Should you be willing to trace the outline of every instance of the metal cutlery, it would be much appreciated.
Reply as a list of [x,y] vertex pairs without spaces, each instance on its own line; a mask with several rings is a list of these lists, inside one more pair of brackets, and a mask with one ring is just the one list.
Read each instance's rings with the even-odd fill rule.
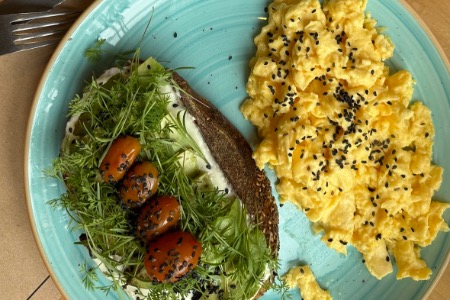
[[79,15],[80,11],[44,11],[40,12],[24,13],[0,15],[0,55],[20,51],[38,48],[49,45],[56,44]]
[[25,12],[35,12],[49,10],[63,2],[63,0],[4,0],[2,1],[0,0],[0,14],[22,13]]

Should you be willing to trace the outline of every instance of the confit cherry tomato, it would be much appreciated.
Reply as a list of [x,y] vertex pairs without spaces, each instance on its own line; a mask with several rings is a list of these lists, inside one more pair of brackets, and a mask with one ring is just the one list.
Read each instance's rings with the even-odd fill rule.
[[187,273],[198,265],[202,250],[202,246],[191,233],[179,231],[165,233],[147,244],[147,250],[144,263],[145,267],[150,279],[155,282],[165,283],[170,282],[172,283],[177,281]]
[[151,163],[147,161],[143,161],[143,162],[135,164],[126,174],[120,188],[120,197],[125,205],[133,208],[142,206],[145,201],[156,193],[159,182],[158,176],[159,174],[157,168]]
[[100,172],[105,182],[115,182],[121,180],[124,176],[126,172],[134,162],[136,158],[139,154],[141,150],[141,146],[139,140],[131,136],[125,136],[115,139],[110,148],[104,158],[100,166]]
[[180,219],[180,205],[176,197],[162,195],[148,200],[142,207],[138,217],[137,230],[137,235],[146,241],[150,240],[174,227]]

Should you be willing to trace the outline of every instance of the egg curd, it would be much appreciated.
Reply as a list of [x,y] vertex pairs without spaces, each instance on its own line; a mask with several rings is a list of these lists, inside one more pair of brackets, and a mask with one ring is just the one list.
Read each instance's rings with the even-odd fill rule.
[[309,267],[310,266],[297,266],[297,267],[290,269],[288,273],[284,277],[286,282],[289,287],[293,288],[298,286],[302,292],[302,299],[309,300],[331,300],[332,298],[329,291],[323,290],[319,285],[315,279],[314,275]]
[[397,279],[409,277],[417,281],[430,278],[431,271],[420,257],[420,248],[429,245],[440,231],[449,229],[442,216],[449,204],[430,200],[441,184],[443,169],[431,163],[434,130],[430,110],[420,102],[411,103],[414,82],[409,71],[399,71],[392,75],[384,61],[393,55],[394,47],[391,41],[376,28],[376,22],[365,10],[367,0],[328,0],[322,5],[316,0],[275,0],[268,8],[268,23],[255,39],[256,55],[250,62],[251,70],[247,85],[249,97],[241,107],[242,114],[256,126],[262,140],[254,152],[254,158],[261,169],[267,164],[274,169],[279,180],[277,187],[281,202],[290,201],[304,211],[317,232],[322,231],[322,241],[335,250],[345,254],[347,245],[351,244],[362,253],[364,262],[370,272],[379,279],[393,271],[392,262],[394,257],[398,268]]

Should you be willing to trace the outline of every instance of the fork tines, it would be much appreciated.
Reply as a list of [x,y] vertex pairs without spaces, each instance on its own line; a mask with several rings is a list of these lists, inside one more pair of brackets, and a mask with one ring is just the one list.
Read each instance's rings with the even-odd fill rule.
[[50,12],[43,12],[21,13],[14,15],[9,15],[9,21],[11,28],[10,42],[14,45],[10,45],[12,52],[37,48],[57,43],[62,37],[78,16],[81,13],[77,11],[58,11]]

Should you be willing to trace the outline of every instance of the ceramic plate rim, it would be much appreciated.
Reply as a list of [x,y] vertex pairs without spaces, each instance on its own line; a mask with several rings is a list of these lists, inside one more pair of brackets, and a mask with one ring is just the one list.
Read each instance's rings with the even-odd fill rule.
[[103,1],[94,0],[94,2],[89,5],[77,19],[65,34],[55,49],[48,62],[40,79],[34,96],[27,123],[26,132],[24,158],[24,183],[26,202],[28,213],[28,215],[35,241],[45,266],[48,271],[51,278],[58,289],[61,293],[64,299],[70,299],[58,278],[54,272],[50,264],[49,259],[43,247],[38,233],[37,226],[32,205],[29,183],[30,178],[29,173],[29,154],[31,146],[30,144],[34,118],[36,113],[37,106],[43,89],[53,65],[64,47],[74,32],[87,18],[91,14],[95,8],[99,6]]
[[[64,47],[72,35],[81,24],[85,22],[88,17],[103,1],[96,0],[83,12],[66,33],[61,40],[50,58],[39,81],[38,86],[34,95],[27,123],[24,157],[24,184],[26,203],[28,212],[28,216],[31,226],[34,238],[40,254],[46,268],[54,283],[65,299],[69,299],[67,293],[50,265],[48,257],[44,250],[37,230],[37,226],[32,205],[29,183],[30,178],[29,173],[29,159],[31,133],[38,103],[44,86],[47,80],[49,73]],[[422,30],[424,30],[431,42],[433,47],[436,49],[444,63],[448,73],[450,74],[450,59],[445,53],[437,38],[415,10],[404,0],[399,0],[400,4],[408,13],[412,15]],[[448,252],[446,257],[438,272],[425,293],[423,298],[427,298],[432,292],[450,263],[450,252]]]
[[[411,14],[425,32],[435,48],[444,62],[448,73],[450,74],[450,57],[447,57],[441,45],[435,35],[424,21],[419,15],[412,7],[411,5],[404,0],[400,0],[400,4]],[[450,264],[450,250],[444,260],[444,261],[434,279],[425,293],[423,297],[424,299],[428,298],[443,275],[446,269]]]

